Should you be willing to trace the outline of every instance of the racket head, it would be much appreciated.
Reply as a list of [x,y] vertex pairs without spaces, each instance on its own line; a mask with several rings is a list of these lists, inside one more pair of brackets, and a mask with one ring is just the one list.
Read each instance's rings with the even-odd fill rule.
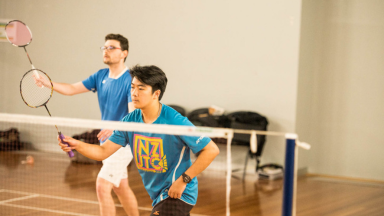
[[9,22],[8,22],[6,26],[5,27],[6,36],[8,41],[13,45],[17,47],[24,47],[30,44],[32,40],[32,33],[27,25],[23,22],[19,20],[13,20]]
[[39,69],[32,69],[24,74],[20,82],[20,93],[22,98],[26,105],[32,108],[37,108],[41,106],[45,106],[48,102],[52,96],[53,92],[53,85],[51,80],[49,76],[44,72]]

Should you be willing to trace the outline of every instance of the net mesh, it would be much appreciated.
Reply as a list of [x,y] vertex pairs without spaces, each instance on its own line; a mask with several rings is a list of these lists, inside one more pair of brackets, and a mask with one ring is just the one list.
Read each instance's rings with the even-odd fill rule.
[[[137,131],[182,136],[208,136],[218,143],[221,153],[208,168],[198,176],[199,186],[199,194],[196,205],[192,211],[192,215],[226,215],[226,201],[228,183],[226,179],[228,174],[227,169],[227,138],[231,131],[226,129],[215,129],[211,128],[162,125],[155,125],[63,118],[39,116],[4,114],[0,114],[0,196],[7,197],[0,201],[0,211],[6,215],[10,215],[21,212],[51,215],[59,214],[66,215],[99,215],[99,211],[95,186],[97,176],[102,166],[101,162],[87,158],[75,151],[75,156],[71,158],[61,150],[57,140],[57,133],[54,124],[58,126],[63,134],[88,143],[99,145],[97,135],[101,127],[123,131]],[[128,168],[129,184],[138,200],[139,210],[142,215],[148,215],[152,208],[152,201],[145,189],[133,158]],[[114,197],[117,215],[126,215],[117,197]],[[191,153],[191,161],[196,160],[197,155]],[[204,197],[204,202],[199,202],[200,197]],[[63,201],[70,204],[63,205]],[[214,181],[215,188],[211,187]]]
[[53,91],[52,84],[49,77],[43,72],[37,69],[34,69],[27,72],[23,77],[20,84],[20,91],[23,99],[27,105],[33,107],[37,107],[46,104],[51,97]]
[[[167,135],[196,137],[205,136],[210,137],[220,149],[220,153],[206,169],[198,175],[198,195],[197,202],[191,212],[192,216],[213,215],[245,215],[251,213],[257,215],[262,212],[267,211],[274,215],[279,215],[281,211],[282,182],[280,177],[271,175],[269,179],[261,180],[255,174],[255,160],[250,159],[250,146],[236,146],[236,137],[232,140],[234,133],[248,133],[251,139],[257,140],[254,136],[256,131],[249,131],[219,128],[161,125],[78,119],[0,113],[0,212],[4,215],[99,215],[99,205],[95,187],[98,174],[102,166],[101,162],[90,159],[74,151],[75,156],[71,158],[59,148],[57,137],[57,132],[54,125],[58,126],[63,134],[91,144],[100,145],[97,136],[101,128],[106,128],[119,131],[131,131]],[[140,215],[148,215],[152,210],[152,202],[144,185],[134,158],[128,166],[128,174],[129,184],[137,199]],[[124,209],[116,195],[112,192],[117,215],[126,215]],[[262,205],[262,199],[273,199],[274,206],[272,211],[270,205]],[[261,134],[279,136],[283,133],[257,131],[257,136]],[[191,152],[190,156],[192,163],[199,156]],[[253,173],[244,179],[243,172]],[[148,166],[151,157],[143,160]],[[272,177],[276,177],[275,181],[269,181]],[[144,147],[148,144],[142,141]]]

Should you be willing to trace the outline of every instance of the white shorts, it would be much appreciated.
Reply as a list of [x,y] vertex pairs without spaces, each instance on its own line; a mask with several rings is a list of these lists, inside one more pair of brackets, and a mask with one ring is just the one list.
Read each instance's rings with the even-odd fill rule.
[[98,177],[102,178],[112,183],[115,187],[119,187],[120,183],[122,179],[128,178],[127,167],[130,162],[131,162],[133,157],[131,152],[130,145],[129,147],[128,143],[126,147],[122,147],[117,151],[109,157],[102,161],[103,165],[98,175]]

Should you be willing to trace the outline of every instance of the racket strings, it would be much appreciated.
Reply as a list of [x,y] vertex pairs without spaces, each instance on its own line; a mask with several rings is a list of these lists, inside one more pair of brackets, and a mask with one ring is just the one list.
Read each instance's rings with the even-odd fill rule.
[[[41,106],[47,103],[51,96],[53,91],[52,84],[49,77],[44,73],[38,70],[32,70],[27,73],[24,76],[21,81],[20,88],[21,93],[22,97],[26,104],[30,106],[35,107]],[[39,78],[40,79],[36,79],[36,73],[38,74]]]

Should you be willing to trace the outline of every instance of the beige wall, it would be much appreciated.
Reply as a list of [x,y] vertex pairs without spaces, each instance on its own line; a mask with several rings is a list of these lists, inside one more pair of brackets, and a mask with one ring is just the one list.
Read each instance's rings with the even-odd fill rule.
[[384,66],[383,62],[384,50],[384,1],[360,1],[303,1],[298,94],[297,119],[296,131],[300,134],[301,138],[312,144],[312,150],[307,154],[300,157],[300,162],[308,165],[310,173],[369,179],[384,180],[383,163],[384,139],[382,135],[384,128]]
[[[40,0],[31,2],[26,0],[2,0],[0,4],[0,18],[22,19],[31,27],[34,37],[32,44],[27,48],[36,67],[46,71],[55,81],[74,82],[82,80],[103,66],[98,48],[103,42],[103,35],[112,32],[118,32],[129,37],[131,47],[127,65],[139,64],[156,64],[165,70],[170,80],[163,102],[179,104],[190,110],[215,104],[232,111],[243,109],[257,111],[267,116],[271,122],[269,130],[297,132],[301,140],[309,142],[312,146],[311,151],[300,151],[299,167],[308,167],[310,173],[383,180],[382,164],[384,117],[383,85],[384,77],[382,58],[384,50],[384,8],[383,1],[362,0],[336,1],[303,0],[300,34],[299,29],[301,1],[286,3],[282,1],[179,1],[146,2],[120,1],[113,5],[105,1],[56,1]],[[0,42],[0,112],[46,115],[45,110],[27,108],[20,99],[18,85],[20,78],[30,67],[23,50]],[[88,93],[68,98],[55,93],[49,104],[52,115],[96,119],[100,118],[96,96]],[[283,149],[280,145],[281,139],[269,138],[264,154],[263,162],[282,162]],[[300,36],[300,65],[297,59],[299,32]]]
[[[206,1],[129,1],[125,0],[111,1],[76,0],[58,1],[40,0],[31,2],[25,1],[4,0],[5,8],[0,18],[11,18],[23,20],[32,30],[34,38],[31,44],[27,48],[35,66],[47,72],[54,81],[73,83],[82,80],[103,67],[99,48],[104,42],[103,37],[110,32],[121,33],[130,39],[130,52],[127,62],[128,67],[137,64],[156,64],[166,72],[169,82],[163,101],[169,104],[179,104],[188,110],[215,105],[225,108],[228,112],[242,110],[256,111],[268,117],[270,124],[269,130],[291,132],[295,130],[299,40],[301,1],[265,1],[261,0],[225,1],[220,0]],[[5,104],[1,106],[1,112],[22,113],[46,115],[44,108],[35,110],[25,106],[19,96],[18,83],[20,78],[30,67],[23,50],[4,43],[0,43],[0,53],[5,56],[0,62],[4,67],[1,72],[1,83],[6,86],[8,95],[1,94],[1,99]],[[48,105],[53,116],[60,116],[99,119],[100,117],[96,96],[91,93],[70,97],[62,96],[55,93]],[[283,162],[284,139],[271,137],[263,155],[264,162]]]

